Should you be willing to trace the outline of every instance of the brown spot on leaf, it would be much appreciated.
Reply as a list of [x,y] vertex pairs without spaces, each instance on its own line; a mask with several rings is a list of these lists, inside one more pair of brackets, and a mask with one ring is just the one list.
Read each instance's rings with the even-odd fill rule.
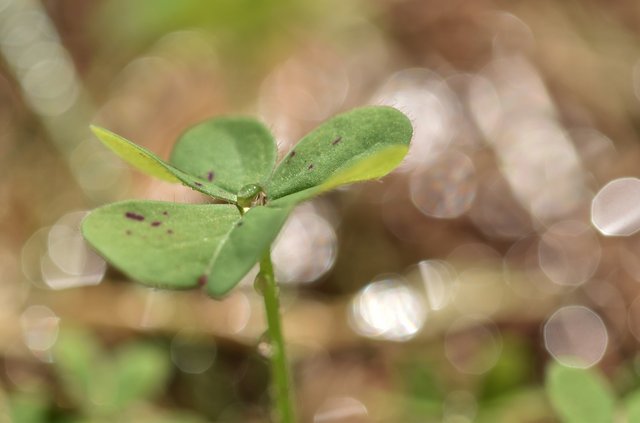
[[162,222],[158,221],[155,221],[151,223],[151,226],[155,227],[160,226]]
[[129,219],[138,221],[142,221],[145,219],[144,216],[133,212],[126,212],[124,216]]
[[312,170],[314,168],[314,164],[310,164],[307,168],[308,170]]
[[172,229],[168,229],[167,232],[167,234],[173,234],[173,230]]
[[209,171],[207,174],[207,179],[210,183],[211,182],[213,181],[215,177],[215,173],[213,171]]
[[168,216],[169,215],[168,211],[164,211],[162,213],[164,216]]
[[132,231],[130,230],[126,230],[126,235],[131,235],[132,233]]
[[202,187],[203,185],[202,183],[198,182],[194,182],[195,185],[199,187]]
[[200,276],[197,281],[199,287],[204,287],[202,286],[206,285],[208,279],[207,275],[204,275],[204,274]]
[[337,138],[330,144],[334,146],[341,142],[342,138],[341,136]]

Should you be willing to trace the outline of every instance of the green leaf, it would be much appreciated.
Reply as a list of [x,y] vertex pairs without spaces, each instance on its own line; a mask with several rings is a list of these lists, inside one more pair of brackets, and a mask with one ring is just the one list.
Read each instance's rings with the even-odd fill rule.
[[127,162],[141,171],[147,174],[169,182],[180,182],[196,190],[208,195],[230,202],[235,202],[236,199],[234,194],[220,187],[208,180],[207,176],[201,177],[197,175],[191,175],[167,163],[149,151],[116,134],[105,129],[95,126],[91,126],[92,131],[100,139],[102,143]]
[[155,395],[163,391],[169,375],[170,363],[167,356],[160,350],[150,345],[138,343],[125,346],[118,350],[114,363],[115,372],[117,376],[117,391],[115,392],[117,409],[122,409],[134,402],[150,399]]
[[292,204],[312,197],[337,186],[382,177],[395,168],[407,153],[412,134],[412,126],[407,117],[395,108],[379,106],[359,108],[335,117],[322,124],[303,138],[281,162],[275,171],[267,187],[267,195],[270,200],[280,200],[273,204]]
[[237,284],[262,257],[278,235],[292,208],[284,207],[259,206],[250,209],[228,234],[210,264],[209,280],[207,286],[207,293],[214,297],[219,297],[225,294]]
[[274,168],[277,154],[276,144],[269,130],[261,123],[252,118],[242,117],[225,117],[212,119],[192,127],[181,136],[175,146],[170,158],[170,163],[190,174],[212,182],[229,192],[236,193],[244,186],[248,184],[255,184],[264,185]]
[[9,397],[8,402],[10,421],[24,423],[43,423],[49,421],[47,417],[48,403],[46,396],[32,393],[14,393]]
[[89,397],[89,393],[95,383],[95,372],[96,366],[101,360],[102,351],[92,336],[80,330],[70,330],[68,329],[61,332],[55,346],[54,352],[55,368],[67,394],[74,399],[79,406],[90,406],[92,403]]
[[234,205],[206,205],[180,204],[152,201],[125,201],[104,206],[93,211],[83,221],[82,230],[87,241],[105,258],[133,279],[151,286],[175,289],[193,288],[204,282],[209,271],[212,258],[219,248],[222,242],[227,240],[229,232],[240,218],[239,212]]
[[588,370],[566,367],[558,363],[553,363],[548,370],[546,381],[546,389],[552,405],[564,423],[605,423],[613,421],[615,400],[609,387],[600,376]]
[[632,392],[625,401],[627,408],[627,423],[640,423],[640,390],[635,390],[637,391]]

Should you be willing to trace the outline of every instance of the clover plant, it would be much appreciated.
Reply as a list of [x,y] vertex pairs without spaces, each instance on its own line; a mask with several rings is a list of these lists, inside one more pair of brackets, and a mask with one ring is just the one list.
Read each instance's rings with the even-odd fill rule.
[[114,203],[95,209],[83,220],[82,229],[86,240],[111,263],[133,279],[150,286],[171,289],[203,288],[210,297],[220,298],[233,289],[257,262],[261,265],[256,281],[264,298],[269,334],[272,345],[272,369],[278,413],[282,422],[294,422],[290,385],[279,313],[279,299],[270,254],[270,247],[291,211],[298,203],[310,199],[338,186],[382,177],[395,168],[407,153],[413,127],[406,116],[394,108],[373,106],[356,109],[332,118],[302,138],[276,167],[277,149],[273,136],[263,124],[248,117],[219,117],[201,123],[186,131],[177,141],[168,162],[139,146],[103,128],[91,127],[102,142],[122,158],[143,172],[166,181],[181,183],[224,203],[199,205],[137,200]]
[[39,389],[10,393],[7,403],[11,423],[44,423],[54,421],[58,423],[102,423],[125,422],[148,423],[204,423],[203,419],[183,411],[175,411],[154,405],[151,401],[161,394],[170,378],[170,360],[168,354],[149,341],[127,342],[114,350],[105,348],[98,339],[83,330],[65,328],[59,335],[52,353],[52,366],[60,386],[54,391]]

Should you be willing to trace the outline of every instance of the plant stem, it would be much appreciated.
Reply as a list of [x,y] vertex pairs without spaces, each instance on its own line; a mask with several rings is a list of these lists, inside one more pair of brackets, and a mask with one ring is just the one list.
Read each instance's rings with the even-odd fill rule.
[[295,423],[294,408],[292,398],[291,379],[286,354],[281,322],[279,299],[279,289],[276,283],[271,258],[270,249],[265,254],[260,262],[260,272],[258,276],[262,278],[261,287],[265,306],[268,328],[269,340],[271,348],[272,387],[280,423]]

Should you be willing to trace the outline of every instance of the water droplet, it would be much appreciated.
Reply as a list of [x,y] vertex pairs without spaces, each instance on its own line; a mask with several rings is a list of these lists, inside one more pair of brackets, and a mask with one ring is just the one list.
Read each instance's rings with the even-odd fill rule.
[[266,331],[260,338],[257,345],[256,349],[259,355],[264,358],[269,359],[274,356],[274,351],[275,347],[272,343],[269,335]]
[[256,292],[260,295],[264,295],[265,290],[265,286],[267,283],[266,279],[263,275],[259,274],[255,277],[254,281],[253,286]]

